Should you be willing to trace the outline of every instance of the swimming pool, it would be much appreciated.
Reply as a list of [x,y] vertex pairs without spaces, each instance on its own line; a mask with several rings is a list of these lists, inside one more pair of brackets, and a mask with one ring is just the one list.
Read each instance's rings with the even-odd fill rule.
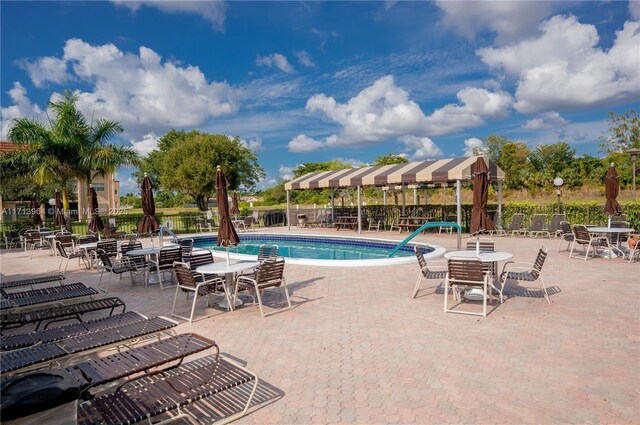
[[[401,241],[355,237],[344,237],[321,235],[310,235],[255,233],[240,233],[240,245],[229,248],[231,258],[238,259],[255,258],[261,244],[274,244],[279,246],[279,255],[286,257],[288,262],[294,264],[329,266],[361,267],[368,266],[411,263],[415,262],[413,247],[417,245],[421,246],[426,252],[427,257],[441,256],[446,250],[438,246],[422,244],[410,244],[398,251],[393,257],[389,257],[389,252]],[[215,251],[220,251],[220,255],[225,255],[225,248],[216,246],[216,236],[195,236],[194,241],[194,247],[211,249]]]

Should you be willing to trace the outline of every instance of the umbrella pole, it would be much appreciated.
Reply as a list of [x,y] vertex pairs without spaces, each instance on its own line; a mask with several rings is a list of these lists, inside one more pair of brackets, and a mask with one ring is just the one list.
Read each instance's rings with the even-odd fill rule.
[[608,228],[611,228],[611,215],[608,215]]
[[229,246],[226,246],[227,262],[227,266],[231,265],[230,264],[230,261]]

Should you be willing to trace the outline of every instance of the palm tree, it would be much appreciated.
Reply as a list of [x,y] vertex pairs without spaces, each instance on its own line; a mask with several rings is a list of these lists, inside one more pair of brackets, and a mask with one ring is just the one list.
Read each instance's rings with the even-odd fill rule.
[[118,122],[101,119],[88,123],[82,113],[76,108],[77,96],[67,91],[57,101],[49,102],[49,107],[56,117],[54,121],[49,120],[48,126],[38,120],[26,117],[14,119],[8,134],[9,141],[31,145],[26,154],[35,181],[41,184],[54,181],[63,187],[63,207],[68,215],[69,204],[67,184],[73,177],[86,181],[87,187],[96,176],[103,176],[125,165],[140,165],[140,157],[132,148],[109,143],[110,139],[124,130]]

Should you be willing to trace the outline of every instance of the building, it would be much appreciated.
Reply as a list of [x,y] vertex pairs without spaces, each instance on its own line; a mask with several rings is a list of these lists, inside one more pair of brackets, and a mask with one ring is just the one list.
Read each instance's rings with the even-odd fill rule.
[[[100,213],[104,215],[110,215],[117,214],[120,208],[120,182],[115,179],[114,173],[109,173],[103,177],[95,177],[92,183],[98,197],[98,204],[100,209]],[[78,199],[74,200],[70,199],[70,213],[72,218],[76,218],[80,220],[84,220],[88,218],[88,189],[86,181],[75,181]],[[0,220],[5,221],[15,220],[20,217],[26,217],[29,205],[28,201],[2,199],[0,195],[0,209],[2,213]],[[21,145],[12,142],[0,141],[0,155],[4,154],[17,152],[21,149]],[[54,193],[43,195],[50,195],[53,199]]]

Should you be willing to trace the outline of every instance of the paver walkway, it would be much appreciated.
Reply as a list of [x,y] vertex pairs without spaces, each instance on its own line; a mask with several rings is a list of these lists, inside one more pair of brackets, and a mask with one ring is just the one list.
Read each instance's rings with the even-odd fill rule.
[[[285,394],[282,398],[245,416],[239,423],[270,424],[350,423],[365,424],[409,423],[599,423],[640,424],[640,263],[630,264],[620,259],[569,260],[567,252],[555,253],[559,240],[495,237],[496,249],[513,253],[516,261],[532,262],[540,245],[548,246],[550,253],[542,273],[551,292],[551,306],[542,298],[512,296],[485,318],[443,313],[443,296],[425,288],[415,300],[410,298],[418,270],[417,264],[389,267],[359,268],[333,268],[286,265],[286,275],[295,309],[263,319],[254,305],[229,313],[204,308],[204,301],[196,309],[196,315],[216,314],[193,324],[182,323],[179,332],[198,332],[217,341],[222,350],[242,360],[262,378]],[[111,294],[124,298],[130,309],[153,315],[170,313],[174,290],[159,291],[158,287],[131,287],[126,276],[121,283],[112,278]],[[35,253],[33,261],[22,251],[1,252],[0,268],[4,276],[43,272],[57,268],[58,262],[43,251]],[[96,286],[98,273],[80,269],[72,262],[67,281],[79,281]],[[454,249],[455,236],[427,234],[416,239]],[[363,235],[401,240],[405,234],[366,231]],[[295,229],[291,232],[337,234],[333,229]],[[286,233],[286,227],[274,230]]]

